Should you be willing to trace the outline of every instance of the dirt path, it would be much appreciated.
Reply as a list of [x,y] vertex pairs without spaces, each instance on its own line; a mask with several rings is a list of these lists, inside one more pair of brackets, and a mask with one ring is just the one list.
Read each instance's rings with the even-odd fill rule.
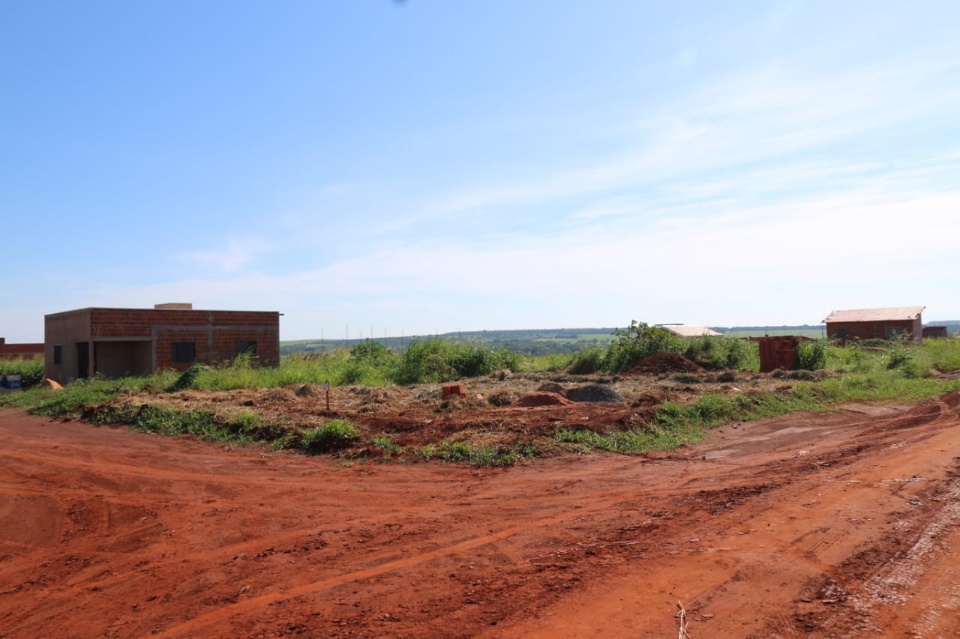
[[916,407],[854,407],[838,414],[797,416],[723,427],[699,447],[648,458],[593,456],[545,460],[505,470],[482,470],[446,465],[365,463],[342,467],[334,460],[142,435],[130,431],[40,420],[0,411],[0,637],[363,637],[606,638],[677,637],[675,610],[679,600],[689,612],[691,637],[960,637],[960,393]]

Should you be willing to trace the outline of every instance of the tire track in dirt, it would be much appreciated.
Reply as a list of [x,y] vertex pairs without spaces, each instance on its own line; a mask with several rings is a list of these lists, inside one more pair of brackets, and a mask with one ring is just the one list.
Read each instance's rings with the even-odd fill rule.
[[[286,590],[241,600],[227,608],[210,611],[176,626],[168,628],[156,635],[159,639],[181,636],[196,636],[197,631],[222,622],[252,608],[261,608],[278,602],[331,589],[347,583],[361,581],[387,573],[400,571],[415,565],[422,564],[450,555],[461,554],[487,545],[503,553],[503,541],[534,529],[544,529],[574,519],[583,517],[591,512],[602,512],[621,499],[619,494],[606,499],[593,502],[590,509],[562,513],[441,547],[435,550],[380,564],[369,568],[352,571]],[[507,554],[519,567],[527,566],[530,562],[514,551]]]
[[[565,600],[560,610],[552,609],[534,620],[477,635],[504,638],[663,637],[670,629],[671,604],[679,597],[701,625],[694,636],[809,637],[838,637],[849,622],[841,608],[820,603],[831,598],[828,590],[806,604],[795,593],[818,574],[837,574],[837,567],[859,555],[879,565],[895,560],[899,547],[889,547],[889,528],[868,523],[877,545],[862,546],[862,523],[840,519],[811,531],[802,510],[809,504],[812,514],[824,510],[824,505],[836,506],[835,519],[857,503],[864,488],[870,488],[892,513],[902,512],[904,501],[912,496],[900,494],[904,487],[919,488],[924,482],[886,482],[888,478],[901,476],[918,459],[932,458],[930,450],[948,450],[959,443],[954,431],[960,422],[953,411],[944,412],[942,403],[935,412],[928,412],[923,421],[907,417],[877,424],[884,433],[856,437],[859,443],[844,445],[833,458],[843,460],[845,472],[864,477],[847,490],[829,492],[847,501],[839,504],[819,496],[837,469],[835,463],[821,468],[818,472],[799,475],[767,496],[779,506],[762,500],[722,516],[715,516],[687,534],[707,538],[747,525],[748,535],[722,543],[726,548],[709,560],[710,554],[697,549],[656,553],[648,550],[644,566],[625,570],[620,585],[588,588],[571,601]],[[905,456],[911,446],[922,452],[907,458],[891,457],[882,445],[905,440],[907,446],[893,450]],[[779,583],[778,590],[756,592],[757,581]],[[764,532],[769,525],[796,529],[796,534]],[[654,621],[649,617],[658,604],[662,607],[662,621]],[[759,631],[749,620],[766,619],[765,630]],[[927,472],[942,473],[945,467],[941,460],[939,467],[924,466]],[[934,476],[928,482],[933,488],[943,483]],[[925,515],[906,514],[920,523]],[[907,429],[899,431],[887,427],[895,423]],[[956,606],[956,592],[947,603]],[[814,610],[815,617],[805,617],[807,610]],[[948,627],[957,629],[956,617]],[[924,608],[927,612],[938,609],[933,605]],[[919,571],[929,570],[929,560]]]
[[[308,594],[315,594],[350,582],[359,581],[389,572],[395,572],[448,555],[461,553],[496,542],[495,547],[502,548],[502,541],[535,528],[548,528],[567,521],[609,511],[611,506],[621,502],[624,496],[617,492],[602,500],[594,501],[589,508],[560,514],[465,541],[446,546],[436,550],[389,562],[370,568],[354,571],[293,588],[283,593],[272,593],[244,600],[231,605],[229,609],[216,610],[203,614],[179,626],[167,629],[160,637],[173,637],[221,623],[254,607],[263,607],[285,600]],[[744,481],[767,476],[771,466],[781,467],[784,461],[777,460],[765,465],[756,466],[742,465],[743,475],[737,479]],[[837,454],[849,464],[866,449],[862,444],[855,444]],[[822,565],[808,556],[817,549],[812,547],[793,553],[797,561],[813,563],[822,569]],[[812,473],[822,469],[815,465],[795,460],[798,464],[808,467]],[[685,494],[693,494],[695,490],[692,486],[689,491],[680,491],[676,496],[681,499]],[[643,499],[643,491],[636,491],[630,495],[635,499]]]
[[[70,484],[63,504],[94,502],[78,519],[90,532],[18,562],[25,571],[33,556],[53,562],[44,581],[29,587],[48,602],[36,605],[21,591],[0,595],[0,634],[26,638],[24,627],[45,635],[71,618],[86,626],[76,636],[229,636],[306,634],[319,636],[522,637],[661,637],[676,631],[672,618],[676,597],[684,600],[703,636],[759,636],[764,623],[782,636],[837,637],[850,632],[850,605],[796,601],[804,584],[820,584],[827,599],[831,582],[843,587],[848,601],[857,592],[850,561],[859,557],[859,570],[879,576],[897,547],[883,542],[898,524],[941,544],[960,539],[945,519],[936,527],[945,455],[958,444],[956,406],[935,402],[896,415],[866,419],[827,415],[823,428],[764,437],[763,424],[724,429],[729,439],[646,459],[611,457],[547,461],[475,478],[476,470],[427,467],[332,471],[323,459],[276,457],[272,469],[231,452],[181,441],[165,445],[148,473],[131,463],[122,464],[122,478],[111,474],[103,461],[122,460],[125,451],[90,448],[78,458],[82,486]],[[937,573],[929,565],[950,555],[931,550],[919,556],[914,586],[941,589],[948,594],[927,606],[908,598],[911,624],[918,628],[957,628],[938,605],[957,606],[947,567]],[[40,443],[6,439],[12,449],[23,445],[36,457],[18,464],[16,452],[0,454],[0,489],[23,487],[9,477],[8,459],[51,495],[65,486],[55,478],[72,472],[61,450],[45,460]],[[225,566],[237,554],[306,545],[321,528],[330,531],[327,547]],[[141,546],[141,539],[162,534],[154,523],[204,524],[155,546]],[[252,527],[250,540],[226,535],[224,545],[205,537],[231,523]],[[161,513],[143,522],[122,507],[126,499]],[[410,608],[410,593],[423,592],[430,613]],[[882,606],[856,613],[883,628]],[[584,634],[561,634],[552,622],[569,621]],[[110,600],[139,604],[138,611],[110,609]],[[8,593],[9,563],[0,568],[0,592]],[[308,503],[314,521],[297,521]],[[135,553],[108,550],[111,539]],[[136,457],[148,466],[150,453],[140,450]],[[83,547],[95,561],[83,568]],[[167,593],[145,607],[145,596]],[[104,508],[106,520],[100,524],[94,508]]]

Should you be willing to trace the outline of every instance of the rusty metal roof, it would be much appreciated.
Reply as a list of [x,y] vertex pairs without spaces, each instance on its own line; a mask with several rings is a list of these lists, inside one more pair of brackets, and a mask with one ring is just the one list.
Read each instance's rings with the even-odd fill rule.
[[919,319],[925,306],[906,306],[904,307],[894,307],[863,309],[837,310],[833,311],[824,319],[822,323],[851,322],[903,321]]
[[660,325],[664,328],[674,334],[683,337],[700,337],[705,335],[710,336],[721,336],[723,334],[703,326],[689,325]]

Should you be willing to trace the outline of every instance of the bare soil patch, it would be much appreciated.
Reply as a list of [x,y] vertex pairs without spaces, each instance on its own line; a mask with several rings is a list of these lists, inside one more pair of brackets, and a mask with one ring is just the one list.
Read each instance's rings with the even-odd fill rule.
[[[912,407],[851,405],[831,414],[804,414],[719,427],[701,445],[642,458],[602,455],[557,457],[497,470],[434,464],[351,463],[253,447],[236,447],[30,418],[11,411],[0,412],[0,637],[337,637],[628,638],[677,636],[676,601],[688,610],[691,637],[946,637],[960,633],[960,393]],[[335,410],[360,415],[403,435],[404,424],[444,430],[463,428],[489,411],[514,411],[513,423],[541,428],[552,417],[615,420],[649,389],[617,387],[629,400],[620,405],[582,403],[529,408],[491,406],[485,397],[504,388],[470,383],[467,397],[444,413],[432,389],[379,389],[344,391]],[[261,408],[290,411],[294,419],[308,420],[305,404],[323,397],[264,391],[238,394]],[[185,391],[171,402],[231,402],[227,396],[198,396]]]
[[[665,401],[690,402],[708,392],[724,395],[770,391],[789,392],[797,382],[756,373],[712,373],[702,372],[670,375],[582,376],[543,373],[497,374],[460,381],[464,394],[444,397],[441,384],[375,387],[332,387],[328,411],[326,394],[319,386],[305,385],[296,387],[215,392],[188,390],[164,394],[128,394],[108,402],[139,407],[150,403],[180,410],[203,410],[228,418],[242,412],[255,412],[267,421],[309,430],[333,419],[345,419],[357,425],[363,439],[385,435],[399,447],[414,448],[454,439],[506,445],[535,436],[550,436],[561,428],[575,426],[602,432],[622,430],[647,423],[651,410]],[[378,450],[368,448],[355,452],[367,456],[378,456]]]
[[653,355],[642,360],[623,374],[627,376],[645,374],[661,374],[687,372],[701,372],[706,370],[698,364],[676,353],[668,352],[662,352]]

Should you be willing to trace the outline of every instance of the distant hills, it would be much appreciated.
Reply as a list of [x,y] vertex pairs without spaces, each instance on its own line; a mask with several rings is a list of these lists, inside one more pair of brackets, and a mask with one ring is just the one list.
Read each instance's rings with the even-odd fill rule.
[[[401,351],[415,340],[440,339],[457,341],[487,348],[508,348],[513,351],[531,355],[565,354],[596,346],[605,347],[613,338],[614,328],[583,328],[573,329],[562,328],[558,329],[539,329],[464,331],[427,335],[373,338],[390,350]],[[825,337],[825,325],[709,327],[730,337],[745,337],[787,335],[801,335],[814,338]],[[320,340],[281,341],[281,355],[289,355],[299,353],[320,353],[350,348],[369,339],[342,339]],[[960,320],[925,322],[925,325],[947,326],[950,335],[960,334]]]

